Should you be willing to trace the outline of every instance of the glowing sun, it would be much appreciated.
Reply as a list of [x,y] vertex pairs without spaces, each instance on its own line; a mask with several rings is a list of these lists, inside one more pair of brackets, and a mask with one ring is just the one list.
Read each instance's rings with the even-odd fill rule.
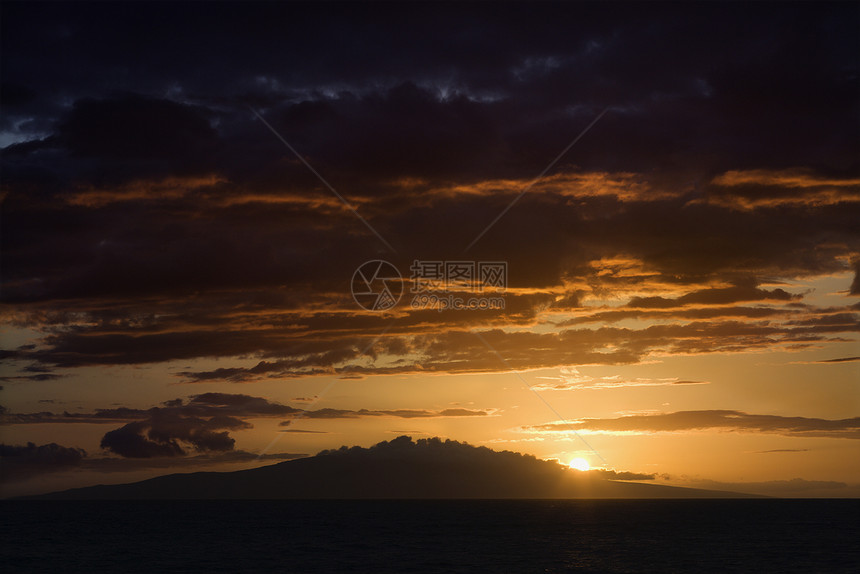
[[575,458],[569,463],[569,467],[576,470],[583,471],[588,471],[590,468],[589,462],[583,458]]

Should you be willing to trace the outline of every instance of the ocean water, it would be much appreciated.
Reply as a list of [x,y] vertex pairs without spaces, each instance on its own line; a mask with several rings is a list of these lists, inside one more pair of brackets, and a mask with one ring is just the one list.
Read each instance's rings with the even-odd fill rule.
[[860,572],[860,500],[761,500],[445,501],[160,501],[154,502],[2,501],[1,563],[6,572],[207,572],[407,572],[663,572]]

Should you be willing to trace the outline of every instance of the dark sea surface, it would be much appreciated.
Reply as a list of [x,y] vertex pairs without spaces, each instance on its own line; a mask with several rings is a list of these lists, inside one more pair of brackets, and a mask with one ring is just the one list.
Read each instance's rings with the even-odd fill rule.
[[173,501],[141,502],[101,501],[2,501],[2,565],[5,572],[537,572],[860,572],[860,500],[758,500],[448,501]]

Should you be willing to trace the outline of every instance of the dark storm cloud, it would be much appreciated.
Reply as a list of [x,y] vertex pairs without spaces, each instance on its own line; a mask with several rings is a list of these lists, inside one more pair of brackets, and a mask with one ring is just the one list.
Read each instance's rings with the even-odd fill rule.
[[528,427],[531,431],[555,431],[584,430],[604,432],[675,432],[695,430],[723,430],[741,432],[753,432],[800,437],[815,437],[860,439],[860,417],[838,420],[751,414],[739,411],[723,410],[709,410],[705,411],[682,411],[671,413],[657,414],[630,415],[612,419],[584,419],[567,424],[557,423]]
[[73,157],[98,158],[103,162],[121,162],[115,165],[123,166],[122,161],[167,161],[193,172],[200,171],[199,162],[214,150],[218,136],[207,120],[205,110],[165,100],[145,98],[137,96],[126,96],[107,100],[94,100],[86,99],[77,101],[72,110],[58,125],[56,139]]
[[[501,98],[537,112],[533,121],[549,125],[563,116],[563,109],[580,104],[617,105],[634,112],[643,106],[666,117],[692,116],[712,138],[697,138],[698,147],[724,149],[725,140],[737,136],[751,118],[770,126],[801,108],[817,107],[831,119],[852,103],[852,51],[857,41],[850,33],[850,6],[751,8],[740,13],[706,6],[691,7],[619,5],[614,9],[553,4],[496,6],[490,18],[483,6],[446,5],[318,7],[294,4],[244,7],[240,19],[234,6],[211,7],[205,12],[172,6],[168,16],[159,7],[142,7],[132,12],[121,7],[38,10],[39,25],[29,25],[38,13],[24,7],[8,8],[4,34],[8,75],[13,82],[40,95],[43,107],[53,98],[116,89],[206,101],[211,107],[226,102],[272,103],[304,101],[327,94],[362,91],[408,79],[429,86],[441,97]],[[649,142],[611,137],[617,144],[639,152],[667,144],[676,135],[691,137],[689,131],[663,123],[662,133],[650,133]],[[781,132],[758,134],[785,149],[817,128],[814,122],[795,121],[788,143]],[[550,144],[545,137],[521,138],[521,149]],[[72,71],[53,53],[83,64]],[[746,151],[763,155],[765,147],[748,144]],[[510,132],[523,133],[521,122],[511,122]],[[638,132],[648,134],[652,125],[644,123]],[[775,107],[768,96],[782,94]]]
[[[348,419],[385,417],[406,419],[487,416],[494,414],[494,409],[475,409],[453,408],[439,410],[413,409],[364,409],[352,410],[334,409],[302,410],[250,395],[209,392],[191,396],[188,400],[177,398],[147,410],[124,408],[97,409],[94,413],[67,413],[57,414],[49,412],[15,414],[0,409],[0,424],[89,423],[102,423],[106,424],[130,421],[121,427],[105,433],[100,444],[103,449],[124,458],[143,459],[171,457],[190,457],[188,448],[207,457],[193,456],[202,464],[209,462],[241,462],[245,460],[240,453],[231,458],[228,454],[234,452],[235,439],[230,436],[230,431],[249,429],[253,426],[245,419],[283,417],[315,419]],[[49,445],[26,455],[44,457],[58,449],[61,454],[69,454],[63,448]],[[324,432],[318,431],[285,430],[281,432]],[[281,427],[292,423],[290,419],[280,422]],[[118,470],[127,468],[119,464]]]
[[162,411],[153,411],[149,419],[142,421],[131,422],[120,428],[106,433],[101,441],[101,447],[124,457],[135,458],[146,458],[164,456],[184,456],[186,452],[182,445],[186,443],[199,452],[213,451],[220,452],[233,450],[235,440],[229,436],[227,430],[247,429],[253,426],[246,422],[229,416],[220,415],[205,419],[180,415]]
[[103,436],[100,444],[101,448],[109,450],[124,457],[135,458],[167,457],[182,456],[186,454],[176,440],[156,441],[150,440],[144,436],[147,426],[141,423],[130,423],[118,429],[110,431]]
[[72,413],[64,412],[60,414],[49,412],[18,414],[14,413],[4,413],[3,424],[19,424],[53,422],[82,423],[112,423],[120,421],[138,421],[156,419],[163,421],[174,421],[178,419],[185,419],[198,426],[203,418],[226,429],[247,428],[243,418],[290,416],[304,411],[259,397],[240,394],[210,392],[191,396],[187,400],[179,398],[166,401],[161,406],[148,409],[138,409],[123,407],[103,408],[91,413]]
[[82,461],[87,455],[83,449],[62,446],[55,443],[39,445],[30,442],[23,446],[0,444],[0,477],[3,481],[22,480],[36,475],[70,469],[80,466]]
[[[203,12],[187,5],[3,6],[3,137],[2,288],[4,323],[43,330],[40,346],[7,351],[21,371],[4,378],[46,380],[64,368],[240,356],[258,357],[256,366],[184,371],[186,381],[240,381],[322,374],[358,377],[372,373],[490,371],[505,368],[464,327],[479,324],[514,368],[636,361],[655,351],[686,353],[810,345],[856,331],[855,308],[836,312],[789,306],[803,299],[771,281],[854,270],[851,294],[858,294],[858,69],[857,6],[842,4],[721,7],[706,5],[501,5],[488,14],[484,5],[288,5],[210,6]],[[511,286],[504,312],[470,313],[401,310],[390,332],[361,354],[390,321],[357,313],[347,287],[357,265],[382,255],[380,243],[256,118],[248,106],[258,110],[400,253],[384,255],[404,271],[414,259],[454,259],[602,109],[607,115],[468,254],[478,260],[508,260]],[[535,326],[542,313],[578,310],[586,298],[617,294],[629,300],[619,309],[580,313],[560,326],[628,318],[669,318],[677,324],[644,329],[575,329],[549,334],[495,332],[504,325]],[[620,258],[636,263],[637,273],[611,267]],[[185,417],[203,408],[188,403]]]

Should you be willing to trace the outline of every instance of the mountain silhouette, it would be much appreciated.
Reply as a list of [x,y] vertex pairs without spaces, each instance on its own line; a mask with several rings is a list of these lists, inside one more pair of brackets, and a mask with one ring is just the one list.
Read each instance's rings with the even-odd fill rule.
[[33,499],[436,499],[558,499],[583,498],[710,498],[747,497],[752,495],[606,480],[596,473],[571,470],[556,463],[509,451],[500,452],[459,442],[434,438],[414,441],[406,435],[368,448],[355,447],[324,451],[315,456],[242,471],[226,472],[204,472],[168,475],[130,484],[94,486],[29,497]]

